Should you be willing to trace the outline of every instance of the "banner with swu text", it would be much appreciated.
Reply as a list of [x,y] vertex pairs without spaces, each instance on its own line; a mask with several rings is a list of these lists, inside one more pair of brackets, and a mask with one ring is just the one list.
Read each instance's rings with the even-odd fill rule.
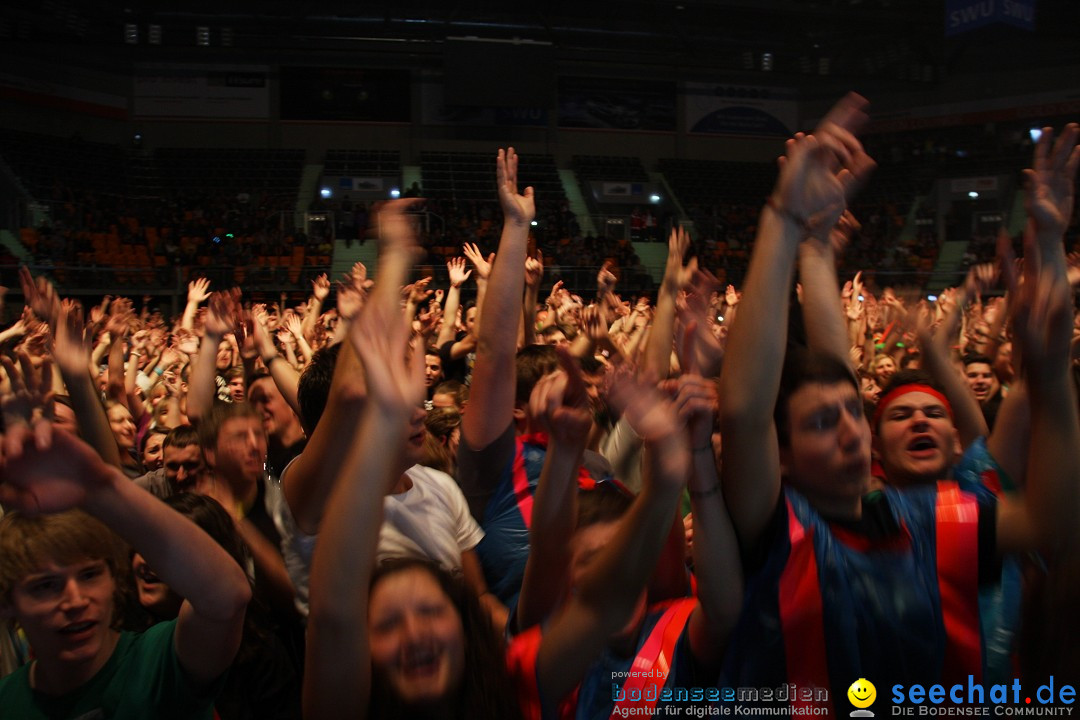
[[1005,23],[1030,31],[1035,29],[1034,21],[1036,0],[946,0],[945,31],[946,36],[954,36],[989,24]]

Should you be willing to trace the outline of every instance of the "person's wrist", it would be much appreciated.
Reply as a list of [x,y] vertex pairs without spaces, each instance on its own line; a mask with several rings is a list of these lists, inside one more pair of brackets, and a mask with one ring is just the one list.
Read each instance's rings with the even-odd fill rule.
[[86,463],[82,473],[82,477],[86,493],[81,505],[84,510],[95,517],[101,518],[110,508],[115,506],[116,497],[121,493],[135,490],[134,484],[127,480],[118,469],[107,464],[98,458],[95,462]]
[[807,219],[799,216],[785,206],[778,196],[774,193],[769,196],[766,200],[765,207],[770,210],[779,218],[785,222],[797,228],[803,233],[809,234],[812,229],[809,225]]

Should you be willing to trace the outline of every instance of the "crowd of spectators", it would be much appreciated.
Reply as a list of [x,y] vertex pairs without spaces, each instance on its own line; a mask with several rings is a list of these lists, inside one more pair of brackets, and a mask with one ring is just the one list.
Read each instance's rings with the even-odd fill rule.
[[[925,268],[919,248],[891,249],[898,212],[884,204],[848,211],[876,165],[856,137],[866,120],[864,99],[849,94],[811,134],[792,137],[764,205],[697,208],[716,234],[671,230],[661,282],[641,293],[644,271],[629,242],[574,234],[565,207],[541,210],[511,148],[496,158],[498,203],[403,199],[340,210],[381,249],[374,280],[361,262],[335,282],[320,273],[302,301],[253,302],[234,279],[197,275],[204,247],[176,247],[180,264],[196,258],[183,312],[172,318],[150,298],[79,302],[26,269],[4,298],[18,318],[1,332],[0,465],[0,712],[7,717],[508,717],[712,714],[726,688],[798,688],[798,694],[747,700],[780,711],[846,712],[852,679],[871,678],[880,688],[970,684],[1072,682],[1080,675],[1076,607],[1080,562],[1080,417],[1076,393],[1080,324],[1074,301],[1080,261],[1066,255],[1080,136],[1075,123],[1037,143],[1025,177],[1029,228],[1018,263],[1009,237],[996,243],[997,264],[978,264],[934,302],[886,283],[882,267]],[[188,198],[151,216],[105,202],[79,205],[123,244],[152,226],[207,233],[229,223],[239,198]],[[294,247],[255,223],[251,243],[218,256],[227,264]],[[562,269],[590,265],[590,288],[568,287]]]

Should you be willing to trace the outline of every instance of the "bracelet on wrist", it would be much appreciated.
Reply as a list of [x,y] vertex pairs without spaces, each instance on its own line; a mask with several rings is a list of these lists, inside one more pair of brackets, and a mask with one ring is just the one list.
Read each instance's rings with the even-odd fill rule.
[[694,499],[705,499],[716,495],[721,489],[721,484],[718,480],[714,485],[707,489],[702,491],[690,490],[688,492],[689,496]]

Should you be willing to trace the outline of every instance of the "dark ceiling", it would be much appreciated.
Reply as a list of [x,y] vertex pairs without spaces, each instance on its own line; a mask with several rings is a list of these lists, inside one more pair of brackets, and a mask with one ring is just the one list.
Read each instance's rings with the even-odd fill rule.
[[[337,53],[440,56],[449,38],[550,45],[560,63],[577,61],[677,68],[705,73],[739,73],[756,82],[784,81],[792,76],[830,77],[837,80],[864,79],[903,84],[927,84],[968,72],[1038,67],[1047,68],[1080,62],[1080,2],[1073,0],[1037,0],[1035,32],[1004,26],[982,28],[953,38],[945,38],[945,0],[630,0],[548,1],[533,5],[477,1],[396,0],[391,2],[248,0],[225,3],[203,0],[178,1],[48,0],[32,5],[6,2],[0,12],[0,42],[40,46],[91,46],[106,54],[124,49],[124,24],[136,24],[140,33],[137,51],[142,60],[194,52],[196,27],[209,28],[210,55],[253,59],[316,53],[324,59]],[[161,26],[161,46],[146,45],[149,25]],[[971,4],[995,0],[967,0]]]

